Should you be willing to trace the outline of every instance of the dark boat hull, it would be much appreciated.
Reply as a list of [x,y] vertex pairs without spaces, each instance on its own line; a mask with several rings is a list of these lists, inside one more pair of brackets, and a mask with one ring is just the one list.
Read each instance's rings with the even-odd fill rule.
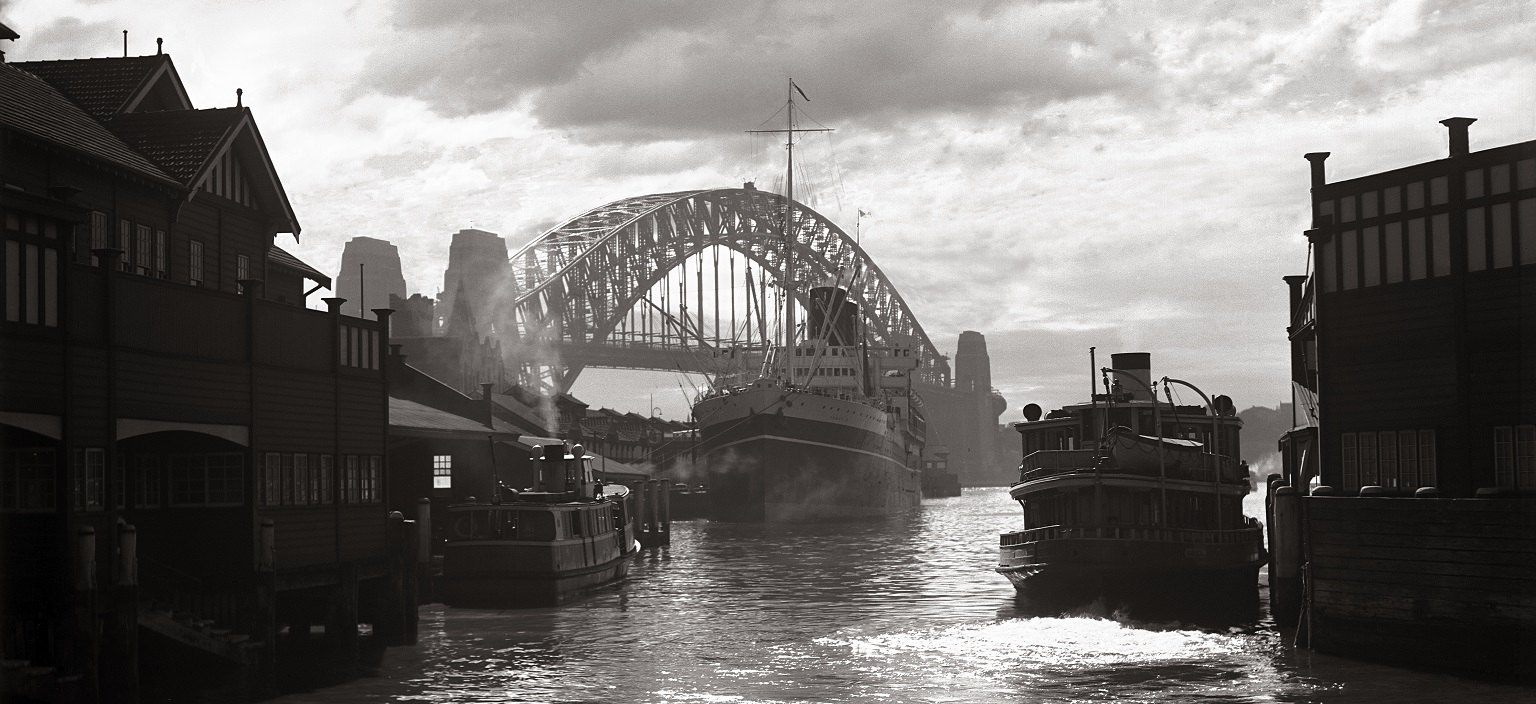
[[[781,391],[726,399],[739,407],[718,407],[714,422],[703,426],[700,459],[707,472],[710,490],[710,517],[717,520],[787,522],[878,517],[898,514],[915,509],[921,501],[919,471],[907,465],[908,452],[899,430],[887,426],[884,414],[854,402],[805,394],[789,396],[790,405],[785,409]],[[755,405],[751,412],[731,413]]]
[[[456,607],[526,607],[559,605],[585,591],[622,580],[627,576],[634,549],[626,550],[601,563],[557,570],[526,569],[527,561],[518,559],[518,546],[503,546],[481,543],[462,554],[445,553],[445,563],[455,561],[457,569],[446,569],[439,584],[444,604]],[[478,565],[473,569],[464,563]]]

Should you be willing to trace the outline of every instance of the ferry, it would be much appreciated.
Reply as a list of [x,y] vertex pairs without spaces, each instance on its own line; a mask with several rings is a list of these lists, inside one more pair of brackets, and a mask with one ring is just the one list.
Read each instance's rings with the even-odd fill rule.
[[504,607],[557,605],[586,590],[622,580],[627,576],[631,557],[639,551],[634,498],[627,487],[598,483],[590,457],[580,445],[549,444],[534,448],[537,486],[524,491],[502,488],[490,503],[476,502],[453,505],[447,508],[448,536],[443,546],[443,564],[440,584],[445,605],[468,607]]
[[[1023,508],[1023,529],[1001,534],[997,572],[1008,578],[1022,595],[1090,601],[1098,597],[1188,600],[1214,597],[1257,598],[1257,570],[1266,562],[1260,523],[1242,512],[1242,498],[1252,490],[1247,464],[1239,461],[1241,421],[1227,396],[1208,397],[1188,382],[1167,378],[1152,382],[1149,353],[1113,354],[1112,367],[1103,369],[1105,392],[1092,394],[1090,402],[1063,407],[1041,418],[1041,409],[1033,404],[1025,408],[1026,421],[1014,424],[1024,447],[1019,479],[1008,492]],[[1175,405],[1170,386],[1183,385],[1200,395],[1205,405]],[[1168,401],[1158,401],[1154,388],[1160,386]]]

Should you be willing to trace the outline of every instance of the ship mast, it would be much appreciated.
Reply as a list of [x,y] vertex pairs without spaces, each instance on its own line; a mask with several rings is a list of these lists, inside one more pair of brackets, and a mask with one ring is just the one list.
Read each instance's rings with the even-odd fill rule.
[[[796,282],[794,260],[794,247],[797,231],[793,221],[794,175],[794,162],[793,158],[794,134],[802,132],[831,132],[832,128],[797,128],[794,116],[795,102],[793,96],[797,93],[809,103],[808,98],[791,77],[788,81],[787,94],[786,128],[782,130],[749,130],[748,133],[784,133],[786,137],[787,166],[783,224],[784,245],[783,266],[784,313],[783,344],[780,353],[784,357],[783,372],[789,378],[792,350],[795,345],[795,300]],[[792,383],[792,377],[785,380]]]

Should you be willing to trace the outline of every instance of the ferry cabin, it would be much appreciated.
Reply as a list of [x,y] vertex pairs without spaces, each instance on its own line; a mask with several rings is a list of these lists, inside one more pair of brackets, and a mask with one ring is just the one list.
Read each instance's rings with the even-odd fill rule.
[[[1233,458],[1240,456],[1240,419],[1234,414],[1211,416],[1204,407],[1176,405],[1120,394],[1096,394],[1096,403],[1067,406],[1040,420],[1015,423],[1024,456],[1019,482],[1039,484],[1017,497],[1024,510],[1026,529],[1047,526],[1093,525],[1117,527],[1172,527],[1207,530],[1246,528],[1241,502],[1248,490],[1246,466]],[[1155,454],[1140,468],[1113,467],[1099,463],[1101,440],[1109,428],[1122,427],[1144,437],[1155,437],[1160,431],[1154,424],[1154,403],[1160,404],[1161,436],[1201,450],[1200,460],[1180,459],[1170,450],[1161,485]],[[1208,453],[1214,434],[1220,434],[1220,457]],[[1222,490],[1216,491],[1217,467],[1220,471]]]

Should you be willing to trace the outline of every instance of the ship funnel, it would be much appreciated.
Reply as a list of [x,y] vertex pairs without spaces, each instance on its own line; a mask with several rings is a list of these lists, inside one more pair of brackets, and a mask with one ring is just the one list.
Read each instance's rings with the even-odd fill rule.
[[1121,380],[1122,390],[1129,392],[1134,400],[1155,400],[1149,391],[1151,384],[1150,359],[1150,353],[1116,353],[1111,356],[1111,362],[1112,368],[1136,377],[1142,384]]

